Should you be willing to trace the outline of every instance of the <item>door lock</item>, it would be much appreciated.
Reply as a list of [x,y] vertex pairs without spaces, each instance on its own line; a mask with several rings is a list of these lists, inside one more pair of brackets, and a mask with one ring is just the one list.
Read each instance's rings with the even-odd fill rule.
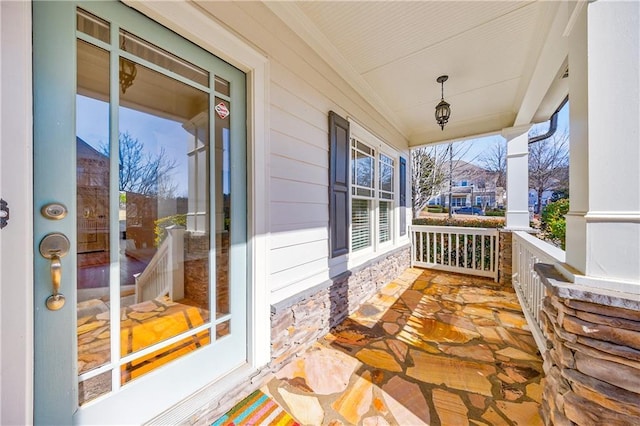
[[46,305],[49,310],[55,311],[61,309],[65,303],[65,296],[59,292],[60,288],[62,273],[62,269],[61,258],[65,256],[69,251],[70,243],[68,239],[64,234],[58,233],[52,233],[45,236],[40,243],[39,249],[42,256],[51,260],[50,269],[53,294],[48,297],[46,301]]

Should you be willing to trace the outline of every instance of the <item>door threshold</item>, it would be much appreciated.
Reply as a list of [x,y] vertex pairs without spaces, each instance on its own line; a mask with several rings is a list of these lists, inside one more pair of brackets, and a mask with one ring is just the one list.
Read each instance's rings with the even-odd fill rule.
[[191,417],[205,406],[213,401],[219,400],[226,394],[242,385],[249,385],[250,378],[258,374],[260,370],[253,367],[248,364],[243,364],[229,373],[194,393],[169,409],[145,423],[149,425],[189,424]]

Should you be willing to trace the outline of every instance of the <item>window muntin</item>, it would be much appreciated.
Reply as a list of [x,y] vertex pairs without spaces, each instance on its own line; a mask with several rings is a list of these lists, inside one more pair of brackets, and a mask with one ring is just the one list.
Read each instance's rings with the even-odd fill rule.
[[351,192],[352,198],[351,251],[354,252],[368,248],[375,249],[375,245],[391,242],[393,238],[393,232],[395,191],[395,160],[389,155],[379,152],[356,137],[351,136]]
[[352,137],[352,180],[352,195],[367,197],[374,197],[374,189],[375,155],[374,150],[356,139]]

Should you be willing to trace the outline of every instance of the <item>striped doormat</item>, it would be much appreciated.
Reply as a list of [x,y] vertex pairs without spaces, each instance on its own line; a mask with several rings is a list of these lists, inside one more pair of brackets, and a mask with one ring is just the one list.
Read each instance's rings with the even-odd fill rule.
[[243,425],[278,426],[299,426],[301,425],[274,400],[259,390],[257,390],[242,401],[211,425],[214,426],[239,426]]

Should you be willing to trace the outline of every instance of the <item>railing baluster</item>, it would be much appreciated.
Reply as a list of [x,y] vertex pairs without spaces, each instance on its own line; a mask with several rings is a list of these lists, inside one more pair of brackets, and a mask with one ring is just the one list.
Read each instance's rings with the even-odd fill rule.
[[468,245],[469,235],[465,233],[464,236],[464,267],[467,268],[468,266]]
[[419,266],[488,277],[498,280],[498,270],[497,266],[499,245],[499,234],[497,230],[479,228],[447,227],[412,225],[413,244],[419,246],[411,248],[415,254],[415,265]]
[[426,254],[426,258],[423,259],[424,262],[430,262],[432,254],[431,245],[431,234],[428,232],[424,232],[425,240],[424,245],[425,243]]
[[540,312],[544,295],[544,287],[538,275],[534,269],[534,265],[539,262],[554,264],[565,262],[565,252],[543,241],[524,232],[517,231],[512,233],[513,243],[513,285],[519,300],[525,312],[526,317],[540,351],[546,351],[546,341],[541,331],[542,327]]
[[472,269],[477,269],[477,262],[476,257],[477,247],[476,240],[476,236],[474,233],[473,238],[473,242],[472,261]]

